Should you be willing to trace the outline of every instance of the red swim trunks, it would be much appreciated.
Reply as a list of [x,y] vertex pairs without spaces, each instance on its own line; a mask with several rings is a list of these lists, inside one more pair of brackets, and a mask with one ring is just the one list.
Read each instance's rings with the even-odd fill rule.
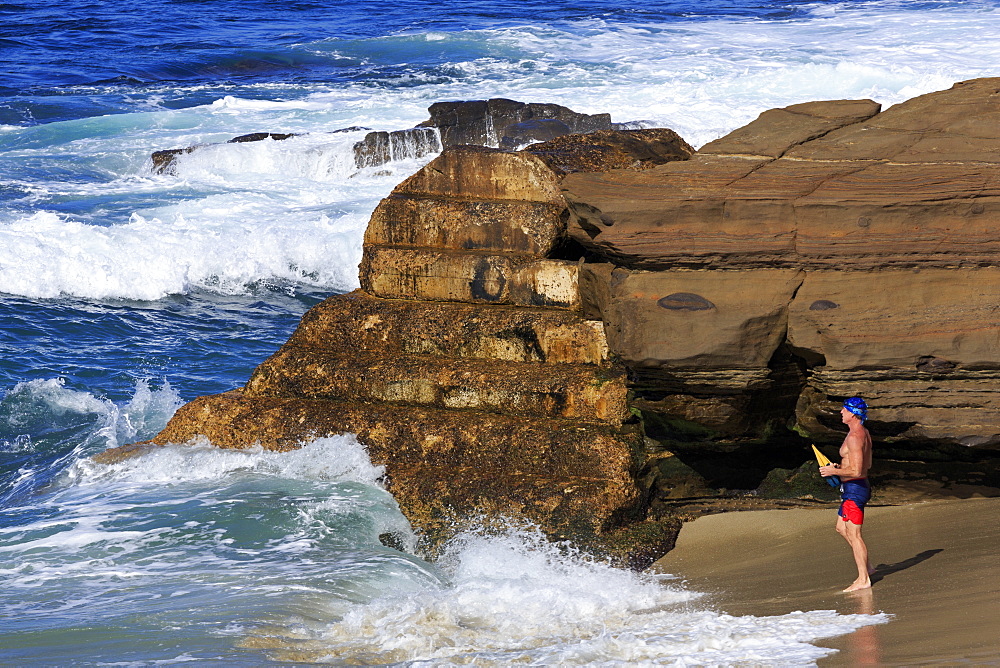
[[863,524],[864,516],[864,508],[871,496],[871,488],[866,478],[843,481],[841,486],[842,500],[838,513],[843,521],[848,521],[859,526]]

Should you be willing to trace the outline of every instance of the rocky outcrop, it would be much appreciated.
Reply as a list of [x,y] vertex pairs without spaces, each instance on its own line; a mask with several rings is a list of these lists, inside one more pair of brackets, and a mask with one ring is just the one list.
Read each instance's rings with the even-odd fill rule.
[[369,132],[364,139],[356,143],[353,148],[355,163],[358,168],[378,166],[396,160],[419,158],[440,152],[442,148],[437,133],[431,128],[414,128],[389,132]]
[[[393,161],[419,158],[438,153],[451,146],[468,145],[514,149],[529,144],[551,140],[564,135],[611,130],[610,114],[581,114],[557,104],[543,103],[525,103],[499,98],[487,100],[440,102],[429,107],[430,119],[413,128],[391,131],[372,131],[353,145],[354,162],[358,169],[376,167]],[[152,172],[159,174],[174,174],[178,157],[210,145],[210,144],[157,151],[152,154]],[[241,143],[268,140],[280,141],[297,135],[293,133],[256,132],[236,137],[225,143]],[[357,132],[369,129],[355,126],[329,133]],[[646,149],[654,152],[663,146]],[[634,148],[643,142],[633,142]]]
[[474,516],[504,516],[538,523],[549,535],[615,555],[635,567],[648,564],[672,544],[676,521],[645,522],[649,490],[640,481],[644,460],[644,433],[628,407],[626,369],[610,355],[603,322],[585,317],[580,289],[581,263],[554,257],[565,240],[565,206],[559,187],[575,148],[591,156],[573,168],[597,164],[600,154],[638,169],[689,155],[690,149],[671,131],[641,130],[617,137],[605,132],[592,147],[580,139],[535,154],[466,146],[452,147],[400,185],[376,209],[366,232],[359,291],[332,297],[308,312],[287,344],[257,368],[242,390],[201,398],[181,408],[154,443],[185,442],[202,435],[218,446],[286,449],[315,436],[351,431],[367,446],[373,461],[386,467],[388,485],[409,520],[434,542]]
[[671,415],[735,436],[762,431],[760,405],[783,406],[790,426],[812,439],[839,439],[838,400],[858,393],[870,400],[872,429],[883,440],[979,445],[1000,444],[998,286],[1000,210],[998,203],[1000,79],[983,79],[959,84],[947,91],[922,96],[882,111],[871,101],[816,102],[765,112],[755,122],[703,147],[689,161],[668,163],[648,170],[569,174],[562,183],[572,212],[567,234],[607,265],[585,268],[585,281],[599,297],[595,314],[607,322],[610,346],[632,368],[656,402],[669,404]]

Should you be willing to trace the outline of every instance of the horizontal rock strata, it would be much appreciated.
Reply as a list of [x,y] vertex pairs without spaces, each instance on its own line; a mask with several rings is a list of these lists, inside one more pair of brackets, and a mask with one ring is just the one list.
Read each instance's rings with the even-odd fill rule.
[[1000,133],[992,119],[997,114],[998,79],[983,79],[956,85],[953,89],[919,97],[882,111],[871,101],[810,102],[766,113],[746,127],[703,147],[691,160],[666,164],[647,171],[570,174],[563,183],[574,214],[568,232],[579,242],[626,266],[653,269],[672,267],[737,268],[787,266],[799,268],[859,268],[995,264],[1000,244],[995,233],[1000,155],[995,149]]
[[[667,495],[713,487],[751,488],[765,478],[766,466],[749,485],[739,474],[791,442],[795,459],[810,441],[836,443],[844,436],[838,413],[841,400],[858,393],[869,400],[871,433],[892,457],[946,457],[1000,446],[1000,208],[996,186],[1000,181],[1000,79],[981,79],[881,110],[870,100],[813,102],[765,112],[754,122],[695,151],[669,130],[607,131],[602,120],[550,109],[494,100],[431,107],[446,149],[378,205],[366,232],[359,291],[331,298],[308,312],[287,344],[256,370],[243,390],[197,400],[181,409],[155,442],[179,442],[201,435],[222,446],[294,447],[307,437],[356,432],[376,463],[386,466],[388,487],[416,527],[441,538],[472,513],[511,516],[536,522],[550,535],[608,546],[627,533],[625,553],[649,561],[670,542],[644,523],[651,480]],[[457,141],[497,142],[547,140],[518,151],[448,145]],[[800,459],[780,466],[801,476]],[[719,463],[738,450],[745,463]],[[780,472],[768,477],[770,487],[782,487]],[[656,548],[637,550],[635,535]],[[698,448],[709,452],[695,471]],[[591,134],[560,135],[564,127]]]
[[[819,439],[836,439],[841,428],[836,411],[840,400],[858,393],[870,398],[872,428],[880,438],[999,446],[992,373],[1000,368],[1000,323],[996,309],[1000,208],[994,206],[1000,177],[1000,125],[1000,79],[981,79],[911,100],[882,111],[874,102],[859,100],[807,103],[765,112],[755,122],[701,148],[691,159],[645,170],[571,173],[562,182],[571,213],[566,232],[605,265],[585,265],[580,281],[594,298],[582,308],[606,320],[610,348],[628,364],[650,395],[639,400],[684,420],[745,434],[761,404],[782,404],[800,433]],[[881,383],[862,382],[867,373]]]
[[415,297],[419,299],[527,306],[545,306],[575,310],[579,309],[578,266],[570,262],[550,260],[527,254],[500,254],[370,246],[366,248],[359,271],[362,288],[373,295],[389,298]]
[[318,307],[307,312],[286,346],[324,352],[377,350],[386,356],[414,355],[419,354],[458,358],[522,362],[571,363],[606,365],[610,360],[603,324],[598,320],[583,320],[576,313],[560,310],[495,306],[487,309],[469,304],[379,299],[357,290],[336,298],[336,308]]
[[[467,146],[452,147],[397,187],[376,209],[366,232],[359,291],[332,297],[309,311],[285,346],[256,369],[243,390],[197,400],[180,409],[155,443],[183,442],[202,435],[223,448],[256,444],[284,450],[313,437],[344,432],[356,433],[375,463],[387,467],[387,485],[412,523],[435,541],[478,514],[532,521],[551,535],[614,553],[635,567],[648,563],[668,548],[676,528],[673,524],[635,524],[645,516],[647,495],[636,479],[643,465],[643,435],[627,404],[626,369],[610,355],[603,322],[585,318],[579,280],[582,263],[550,257],[565,240],[565,204],[559,190],[565,164],[594,165],[593,156],[604,154],[640,170],[665,160],[687,157],[689,147],[672,132],[635,131],[622,138],[602,134],[599,147],[617,146],[611,154],[577,140],[546,148],[544,156]],[[589,158],[574,161],[573,150],[587,152]]]
[[333,354],[287,347],[256,369],[245,389],[247,397],[284,396],[368,402],[373,401],[459,409],[474,409],[514,415],[575,419],[588,422],[619,424],[629,415],[625,399],[624,371],[583,365],[497,365],[494,360],[444,358],[434,355],[396,356],[386,359],[382,352],[363,354]]

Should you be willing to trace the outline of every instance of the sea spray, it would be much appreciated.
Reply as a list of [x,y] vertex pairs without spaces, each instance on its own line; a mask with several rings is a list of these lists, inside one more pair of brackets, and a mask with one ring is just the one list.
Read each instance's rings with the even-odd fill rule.
[[805,665],[832,651],[809,644],[817,639],[850,632],[860,626],[887,621],[884,616],[840,615],[828,610],[771,617],[734,617],[699,607],[699,594],[685,589],[672,578],[617,569],[571,549],[550,543],[540,532],[520,527],[499,531],[494,529],[465,532],[452,540],[437,564],[447,578],[420,591],[396,592],[347,608],[341,619],[322,630],[298,628],[283,645],[272,636],[269,646],[277,660],[324,662],[340,665],[396,664],[413,666],[530,664],[539,665]]
[[28,494],[46,485],[70,465],[80,461],[81,457],[129,442],[151,437],[163,427],[182,402],[167,382],[155,391],[144,378],[136,381],[133,398],[123,406],[85,391],[69,388],[62,377],[22,382],[10,389],[0,401],[0,507],[17,499],[26,499]]
[[[809,642],[883,620],[880,616],[842,616],[823,610],[771,618],[731,617],[698,607],[698,596],[668,578],[617,569],[521,526],[467,531],[453,538],[435,564],[381,545],[378,537],[387,532],[414,538],[394,499],[381,487],[384,469],[373,464],[354,436],[317,438],[290,452],[218,449],[206,441],[164,446],[108,466],[80,458],[31,502],[32,513],[0,530],[0,572],[8,583],[3,604],[17,618],[10,628],[10,657],[30,656],[30,646],[17,639],[45,636],[51,660],[69,659],[79,649],[72,640],[83,628],[94,641],[92,657],[133,661],[229,658],[237,663],[315,661],[339,664],[400,662],[411,665],[535,663],[573,665],[600,663],[735,664],[761,662],[805,663],[830,652]],[[171,406],[169,392],[157,401],[140,386],[128,407],[146,416],[154,405]]]

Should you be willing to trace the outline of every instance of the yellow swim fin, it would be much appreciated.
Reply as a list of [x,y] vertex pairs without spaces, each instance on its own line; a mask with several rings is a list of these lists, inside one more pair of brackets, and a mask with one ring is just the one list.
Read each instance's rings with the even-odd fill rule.
[[811,445],[816,458],[819,465],[822,466],[828,465],[832,463],[824,454],[817,449],[815,445]]
[[[813,451],[819,465],[820,466],[830,465],[832,462],[822,453],[817,449],[815,445],[811,445]],[[839,476],[830,476],[825,478],[828,484],[834,487],[838,487],[841,483]]]

